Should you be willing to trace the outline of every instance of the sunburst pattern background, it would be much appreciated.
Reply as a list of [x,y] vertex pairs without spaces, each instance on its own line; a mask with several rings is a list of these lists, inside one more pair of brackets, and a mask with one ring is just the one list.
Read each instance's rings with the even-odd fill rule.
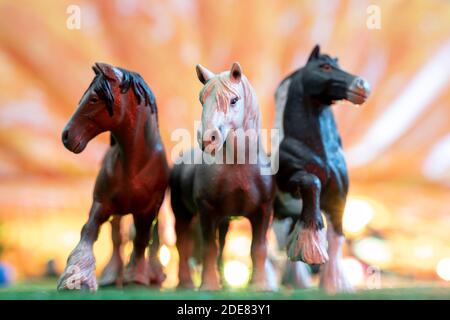
[[[194,64],[201,63],[215,71],[228,69],[233,61],[239,61],[258,94],[262,111],[264,128],[271,128],[274,116],[274,91],[284,76],[303,65],[314,44],[320,43],[323,51],[338,57],[342,68],[368,79],[374,89],[369,101],[360,108],[338,105],[334,109],[345,147],[351,173],[351,207],[346,215],[357,222],[366,214],[367,220],[353,233],[346,252],[364,265],[375,265],[386,271],[422,280],[438,280],[437,267],[444,265],[450,255],[450,2],[442,0],[420,1],[304,1],[288,0],[204,1],[200,0],[140,1],[0,1],[0,233],[1,261],[13,267],[18,278],[42,275],[47,260],[54,259],[60,271],[68,254],[77,242],[79,231],[87,216],[93,182],[108,143],[107,134],[95,139],[81,155],[75,155],[65,150],[60,141],[60,133],[93,75],[90,66],[98,60],[140,72],[156,94],[159,110],[160,128],[168,153],[175,142],[170,139],[171,132],[178,128],[192,129],[194,121],[200,118],[198,95],[201,86],[195,75]],[[163,239],[172,254],[174,240],[170,207],[166,204],[163,211]],[[96,249],[99,267],[103,265],[110,252],[109,233],[105,226]],[[370,4],[378,5],[381,11],[381,30],[366,28],[367,9]],[[81,28],[72,30],[67,27],[67,7],[72,4],[81,8]],[[246,235],[246,225],[237,223],[231,233]],[[227,255],[234,257],[231,244]],[[172,265],[176,259],[169,259],[168,266]]]

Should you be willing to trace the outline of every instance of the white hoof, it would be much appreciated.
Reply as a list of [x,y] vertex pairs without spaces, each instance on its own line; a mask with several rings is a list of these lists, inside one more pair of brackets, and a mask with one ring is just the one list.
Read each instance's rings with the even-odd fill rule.
[[291,261],[301,261],[310,264],[323,264],[328,261],[328,257],[326,243],[326,237],[325,228],[318,230],[311,228],[304,228],[300,222],[297,222],[295,227],[288,239],[288,256]]
[[265,270],[267,287],[268,291],[277,291],[278,289],[278,278],[274,267],[272,263],[269,259],[266,259],[265,266]]
[[323,266],[323,270],[321,271],[320,286],[325,292],[329,294],[344,293],[348,293],[355,292],[351,284],[346,275],[342,265],[339,261],[335,261],[331,260]]
[[86,289],[94,293],[97,289],[97,284],[95,274],[95,259],[93,255],[92,248],[88,245],[81,243],[72,251],[69,257],[64,271],[60,277],[57,287],[58,290],[79,290]]

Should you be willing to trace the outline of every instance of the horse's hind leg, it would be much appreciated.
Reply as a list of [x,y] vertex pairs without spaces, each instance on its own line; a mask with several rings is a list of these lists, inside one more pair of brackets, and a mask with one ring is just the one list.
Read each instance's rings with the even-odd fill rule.
[[267,232],[270,224],[272,213],[272,204],[264,204],[252,215],[249,218],[252,229],[252,237],[251,252],[253,268],[251,286],[254,290],[261,291],[267,291],[277,289],[275,288],[270,288],[266,273],[267,244]]
[[122,233],[121,224],[121,216],[115,215],[111,221],[111,233],[113,246],[113,250],[112,255],[109,261],[103,271],[100,277],[99,282],[99,286],[108,286],[112,285],[121,286],[123,278],[123,245],[126,240],[126,236]]
[[151,241],[149,245],[149,278],[150,284],[155,286],[160,287],[166,277],[164,273],[163,268],[160,261],[158,257],[158,252],[160,245],[158,227],[159,223],[154,223],[152,228],[151,235]]
[[85,288],[91,291],[97,291],[97,284],[95,274],[95,258],[93,254],[93,244],[97,239],[100,227],[109,217],[108,211],[104,204],[97,202],[93,202],[87,223],[82,228],[80,241],[69,256],[66,267],[58,282],[57,289],[60,290],[71,290],[75,289],[79,290]]
[[176,242],[177,249],[179,256],[179,267],[178,274],[179,282],[178,287],[185,288],[194,288],[189,264],[189,260],[192,255],[193,247],[193,240],[191,236],[191,230],[193,217],[192,213],[179,203],[180,199],[176,199],[172,194],[172,206],[176,220],[175,222]]
[[155,216],[153,212],[152,213],[142,214],[133,214],[134,222],[136,233],[133,243],[133,249],[129,263],[125,271],[124,280],[125,284],[133,283],[145,285],[149,285],[148,265],[145,258],[145,252],[150,240],[150,231],[153,220]]
[[203,255],[202,260],[203,264],[201,290],[220,290],[220,284],[219,275],[217,267],[218,249],[216,234],[218,224],[215,218],[213,210],[201,210],[199,214],[200,216],[201,227],[203,243]]
[[299,171],[291,177],[289,182],[291,194],[295,196],[301,195],[303,202],[302,212],[299,220],[296,224],[294,229],[289,237],[288,244],[288,255],[291,260],[295,261],[299,260],[309,264],[323,264],[329,259],[326,251],[325,233],[320,208],[321,183],[318,177],[307,172]]
[[352,292],[353,290],[351,285],[344,271],[342,263],[342,249],[345,239],[342,230],[342,218],[345,204],[345,200],[341,200],[336,206],[326,210],[327,215],[327,228],[328,250],[329,260],[326,262],[321,271],[320,283],[320,287],[324,289],[327,293],[348,292]]
[[229,227],[230,222],[227,219],[219,224],[219,250],[218,263],[221,281],[222,285],[224,285],[224,266],[223,253],[226,241],[226,237]]

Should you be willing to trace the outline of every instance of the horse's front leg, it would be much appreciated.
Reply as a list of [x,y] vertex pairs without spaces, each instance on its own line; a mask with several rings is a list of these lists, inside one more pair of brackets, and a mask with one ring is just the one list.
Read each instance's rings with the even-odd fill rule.
[[93,244],[97,239],[100,227],[109,217],[109,216],[106,206],[100,202],[94,201],[91,208],[88,221],[82,228],[80,241],[69,256],[66,267],[58,282],[57,289],[62,290],[80,289],[85,288],[91,291],[97,291],[97,284],[95,274],[95,258],[93,254]]
[[252,236],[251,253],[253,268],[251,283],[251,287],[255,290],[260,291],[268,291],[276,289],[276,288],[270,286],[266,272],[267,244],[267,231],[271,222],[272,212],[272,203],[264,204],[252,215],[249,218],[252,228]]
[[150,240],[150,229],[155,215],[152,211],[152,213],[133,214],[135,228],[136,232],[133,244],[133,250],[128,264],[125,271],[124,279],[124,283],[127,284],[133,283],[145,285],[149,285],[149,278],[148,265],[145,258],[145,252]]
[[299,171],[290,178],[289,187],[291,193],[295,198],[301,194],[303,207],[301,215],[292,232],[289,237],[288,244],[288,257],[293,261],[302,261],[309,264],[324,264],[328,259],[326,246],[325,231],[320,209],[320,205],[321,183],[318,177],[305,171]]
[[344,271],[342,263],[342,247],[345,241],[342,229],[342,220],[345,204],[345,197],[328,204],[328,208],[324,208],[327,219],[327,231],[328,249],[329,261],[326,262],[321,271],[320,282],[320,287],[322,288],[328,293],[332,294],[340,292],[352,292],[353,290],[352,286],[348,279]]
[[166,278],[166,276],[163,270],[163,267],[158,257],[158,253],[160,246],[159,232],[158,230],[159,226],[158,222],[152,225],[151,235],[151,239],[149,246],[149,259],[148,263],[149,267],[149,280],[150,284],[155,286],[160,287]]
[[100,277],[99,282],[99,286],[108,286],[112,285],[121,286],[123,278],[123,246],[126,240],[126,235],[122,233],[121,222],[121,216],[115,215],[111,221],[111,233],[113,246],[113,250],[112,255],[109,261],[103,271]]
[[[176,206],[172,205],[176,219],[175,220],[176,244],[179,256],[179,265],[178,276],[179,280],[178,287],[183,288],[187,288],[191,289],[195,287],[191,276],[191,272],[189,264],[189,259],[191,258],[193,249],[193,242],[192,231],[191,233],[193,215],[186,210],[181,212],[177,211]],[[174,200],[172,197],[172,203]]]
[[220,286],[219,275],[217,266],[218,248],[216,236],[217,225],[217,221],[214,217],[214,212],[208,211],[200,210],[200,215],[201,227],[203,243],[203,262],[202,281],[200,289],[203,290],[219,290]]

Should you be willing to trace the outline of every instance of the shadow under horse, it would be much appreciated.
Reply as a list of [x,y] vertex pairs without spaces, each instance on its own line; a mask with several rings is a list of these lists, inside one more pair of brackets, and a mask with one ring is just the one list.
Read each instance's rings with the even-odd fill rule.
[[[365,102],[370,92],[370,87],[367,81],[360,77],[347,73],[340,68],[336,59],[321,53],[319,46],[315,46],[305,66],[297,70],[282,81],[276,92],[276,104],[277,110],[276,127],[282,130],[283,136],[279,149],[279,170],[276,177],[280,192],[275,201],[275,217],[293,217],[295,225],[288,238],[288,257],[293,261],[302,261],[308,264],[324,264],[321,275],[321,285],[327,292],[350,291],[351,287],[345,276],[341,262],[343,239],[342,221],[349,185],[349,179],[340,136],[330,106],[336,101],[345,99],[355,104],[361,104]],[[321,210],[325,213],[327,220],[327,247]]]
[[[169,170],[159,132],[156,101],[152,92],[139,74],[103,63],[96,63],[93,68],[95,77],[79,102],[79,106],[62,133],[62,140],[65,147],[76,154],[82,152],[90,140],[102,132],[111,131],[111,145],[105,156],[99,173],[97,177],[93,194],[93,200],[88,220],[82,229],[80,241],[69,256],[66,267],[58,282],[57,290],[78,289],[98,290],[95,272],[95,258],[93,252],[93,244],[97,239],[100,227],[114,215],[121,216],[132,213],[134,219],[135,233],[133,251],[124,275],[124,283],[137,283],[147,285],[149,281],[149,271],[145,256],[146,249],[149,244],[152,224],[158,213],[168,185]],[[117,277],[121,276],[119,271]]]

